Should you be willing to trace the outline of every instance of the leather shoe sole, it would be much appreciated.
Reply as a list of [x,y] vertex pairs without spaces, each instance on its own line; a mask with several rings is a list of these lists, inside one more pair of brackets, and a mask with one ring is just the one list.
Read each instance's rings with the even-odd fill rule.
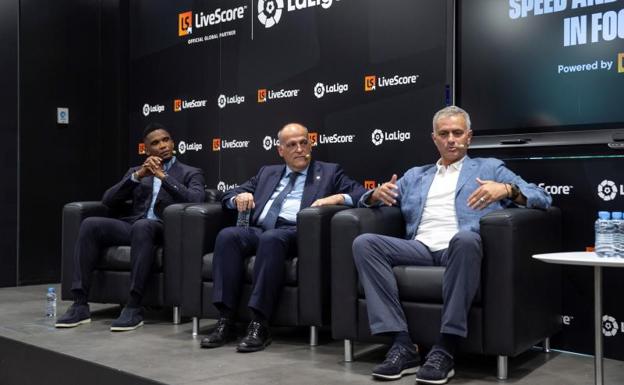
[[215,348],[223,346],[229,342],[234,341],[236,337],[232,336],[219,341],[212,341],[207,337],[203,338],[200,342],[200,347],[203,348]]
[[56,328],[71,328],[76,327],[82,324],[90,323],[92,319],[88,318],[73,323],[63,322],[57,322],[55,325]]

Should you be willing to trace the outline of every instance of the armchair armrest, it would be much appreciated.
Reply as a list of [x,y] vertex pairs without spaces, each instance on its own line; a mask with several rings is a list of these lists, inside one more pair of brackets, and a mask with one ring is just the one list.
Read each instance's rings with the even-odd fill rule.
[[185,209],[194,203],[179,203],[167,206],[163,212],[164,234],[163,266],[165,286],[164,289],[165,305],[176,306],[181,303],[182,295],[182,258],[183,232],[182,222]]
[[335,339],[357,339],[357,304],[358,296],[357,292],[358,278],[353,259],[352,248],[353,241],[358,235],[366,233],[374,233],[400,237],[405,237],[405,226],[401,211],[396,207],[382,207],[373,209],[365,208],[349,209],[336,214],[332,220],[331,227],[331,290],[332,312],[332,334]]
[[561,301],[561,270],[559,266],[544,263],[533,259],[532,254],[561,251],[561,213],[557,207],[546,210],[512,208],[493,212],[482,218],[480,224],[484,256],[482,270],[482,298],[484,313],[484,348],[487,354],[514,356],[527,349],[545,337],[554,334],[560,327]]
[[182,272],[182,295],[181,302],[183,316],[200,316],[202,300],[201,296],[202,284],[202,259],[205,254],[213,251],[217,234],[222,228],[235,224],[235,211],[223,209],[220,203],[191,204],[184,211],[182,218],[181,248]]
[[330,268],[331,246],[331,218],[338,212],[348,209],[350,207],[338,205],[311,207],[300,211],[297,216],[298,260],[298,270],[300,313],[301,324],[320,326],[329,323],[330,285],[331,272]]
[[64,301],[72,298],[71,289],[74,265],[73,258],[76,243],[82,221],[88,217],[97,216],[106,217],[110,216],[110,212],[109,208],[99,201],[85,201],[81,202],[73,202],[65,205],[62,212],[62,244],[61,297]]

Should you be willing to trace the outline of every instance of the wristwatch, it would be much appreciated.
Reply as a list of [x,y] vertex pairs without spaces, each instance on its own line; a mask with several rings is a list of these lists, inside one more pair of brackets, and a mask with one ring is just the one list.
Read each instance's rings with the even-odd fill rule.
[[517,185],[516,184],[512,184],[510,185],[511,189],[511,193],[510,198],[512,201],[515,201],[520,194],[520,191]]

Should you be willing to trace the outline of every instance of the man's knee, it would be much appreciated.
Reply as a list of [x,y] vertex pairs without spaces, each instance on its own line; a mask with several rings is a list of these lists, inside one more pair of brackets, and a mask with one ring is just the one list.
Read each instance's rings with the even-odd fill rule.
[[293,239],[291,238],[296,237],[296,232],[293,231],[292,233],[284,231],[277,229],[272,229],[264,232],[259,236],[259,246],[264,247],[287,247]]
[[379,234],[362,234],[355,238],[352,246],[352,250],[355,264],[359,266],[369,258],[374,246],[379,238]]
[[481,237],[478,233],[470,231],[460,231],[453,237],[450,243],[450,248],[461,251],[462,258],[466,259],[470,258],[474,260],[474,262],[480,262],[482,257]]
[[132,224],[131,232],[131,236],[133,240],[147,239],[153,239],[158,237],[160,231],[162,231],[162,225],[158,222],[153,220],[147,219],[140,219]]
[[238,242],[240,231],[244,228],[240,227],[231,226],[233,227],[227,227],[221,230],[218,234],[216,239],[216,243],[220,245],[229,245]]
[[80,233],[81,235],[86,234],[92,234],[100,228],[102,222],[100,217],[89,217],[85,219],[81,222],[80,229]]

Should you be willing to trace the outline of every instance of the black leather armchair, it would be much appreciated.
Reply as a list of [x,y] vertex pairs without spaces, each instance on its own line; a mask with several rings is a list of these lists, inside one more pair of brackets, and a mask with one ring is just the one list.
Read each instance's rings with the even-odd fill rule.
[[[180,315],[182,271],[181,249],[182,241],[182,216],[184,209],[193,203],[181,203],[168,206],[163,212],[164,232],[164,244],[156,249],[156,257],[152,273],[147,283],[144,304],[150,306],[171,306],[174,310],[174,323],[180,323]],[[89,302],[125,304],[128,300],[130,283],[130,246],[120,245],[101,249],[102,256],[92,275],[92,282],[88,298]],[[65,300],[72,300],[71,288],[74,265],[73,260],[74,250],[82,220],[92,216],[117,217],[125,215],[117,210],[112,210],[99,201],[70,202],[64,206],[62,216],[62,265],[61,298]],[[206,189],[206,198],[208,202],[219,201],[221,192]]]
[[[344,206],[326,206],[301,210],[297,215],[298,239],[298,254],[285,262],[285,284],[272,319],[271,324],[279,326],[310,326],[310,345],[316,345],[318,340],[318,327],[329,324],[330,318],[330,220],[336,212],[348,209]],[[223,210],[220,204],[202,204],[188,207],[185,211],[183,222],[183,298],[182,307],[184,315],[193,317],[193,336],[198,335],[200,318],[218,318],[219,313],[212,303],[213,284],[212,279],[212,259],[217,234],[223,227],[235,225],[236,213],[232,210]],[[255,257],[251,256],[246,262],[245,286],[242,291],[237,317],[242,320],[249,320],[251,315],[247,307],[248,300],[251,293],[251,281]]]
[[[561,329],[561,272],[560,267],[532,259],[533,254],[561,251],[561,217],[559,208],[545,210],[529,209],[507,209],[494,212],[483,217],[480,222],[483,250],[482,281],[469,315],[469,336],[460,346],[460,351],[498,356],[498,379],[506,379],[508,358],[520,354],[543,340],[545,349],[549,349],[549,337]],[[364,233],[376,233],[400,237],[405,237],[404,221],[399,208],[384,207],[375,209],[351,209],[337,214],[332,221],[332,332],[334,339],[345,339],[345,361],[351,361],[353,357],[353,340],[382,341],[371,336],[369,326],[363,289],[359,283],[352,255],[352,243],[357,236]],[[443,267],[396,266],[394,271],[399,287],[400,297],[413,341],[426,346],[433,346],[439,334],[441,320]]]

